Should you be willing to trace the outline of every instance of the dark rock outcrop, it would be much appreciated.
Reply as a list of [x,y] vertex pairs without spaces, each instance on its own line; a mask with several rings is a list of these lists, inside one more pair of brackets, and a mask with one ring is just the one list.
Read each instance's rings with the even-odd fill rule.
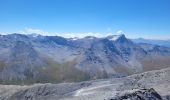
[[119,96],[116,97],[109,100],[163,100],[161,96],[152,88],[150,89],[143,89],[136,91],[135,92],[126,94]]

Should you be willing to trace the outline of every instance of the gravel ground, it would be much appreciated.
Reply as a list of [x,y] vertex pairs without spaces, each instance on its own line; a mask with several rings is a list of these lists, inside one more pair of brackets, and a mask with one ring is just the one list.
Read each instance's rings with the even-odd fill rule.
[[71,83],[51,84],[50,83],[44,84],[36,84],[28,86],[10,85],[0,85],[0,100],[51,100],[100,100],[109,100],[109,99],[126,93],[130,93],[136,91],[140,89],[148,89],[152,88],[158,92],[165,100],[169,100],[170,90],[170,67],[166,69],[160,70],[147,72],[126,77],[122,78],[118,78],[106,79],[87,81],[78,83]]

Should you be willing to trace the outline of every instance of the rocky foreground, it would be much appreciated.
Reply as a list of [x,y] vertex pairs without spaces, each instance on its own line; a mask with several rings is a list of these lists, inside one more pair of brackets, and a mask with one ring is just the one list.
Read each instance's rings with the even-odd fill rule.
[[0,85],[0,100],[127,100],[170,100],[170,68],[160,70],[147,72],[141,74],[137,74],[130,76],[122,78],[105,79],[99,80],[88,81],[77,83],[71,83],[51,84],[50,83],[44,84],[36,84],[28,86],[10,85]]

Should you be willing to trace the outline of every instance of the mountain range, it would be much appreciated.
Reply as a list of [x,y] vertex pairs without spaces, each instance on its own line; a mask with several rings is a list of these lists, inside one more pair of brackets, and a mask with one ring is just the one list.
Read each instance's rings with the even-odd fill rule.
[[118,35],[113,35],[101,38],[89,36],[80,39],[78,38],[67,38],[56,36],[27,35],[20,34],[14,33],[15,34],[4,35],[0,35],[0,80],[1,84],[21,84],[40,83],[53,82],[51,83],[66,82],[81,81],[94,79],[116,77],[121,77],[128,76],[133,74],[145,72],[145,71],[158,70],[164,68],[170,67],[170,48],[162,46],[145,43],[137,43],[131,40],[126,38],[124,34]]
[[170,47],[170,40],[157,40],[149,39],[140,38],[136,39],[132,39],[133,42],[138,43],[147,43],[155,45],[165,46],[166,47]]

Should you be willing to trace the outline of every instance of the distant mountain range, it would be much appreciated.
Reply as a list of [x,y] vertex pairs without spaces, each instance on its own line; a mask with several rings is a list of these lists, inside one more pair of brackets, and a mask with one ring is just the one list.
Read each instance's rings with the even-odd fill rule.
[[170,67],[170,48],[151,44],[143,43],[137,43],[131,40],[126,38],[125,35],[112,35],[104,38],[100,38],[89,36],[80,39],[78,38],[70,38],[70,39],[57,36],[52,36],[30,35],[24,35],[15,33],[15,34],[4,35],[0,35],[0,82],[6,84],[25,84],[41,82],[52,82],[56,83],[61,82],[69,82],[86,80],[93,79],[115,77],[121,77],[152,70],[160,69]]
[[170,40],[157,40],[147,39],[139,38],[137,39],[132,39],[133,42],[138,43],[147,43],[157,45],[168,47],[170,47]]

